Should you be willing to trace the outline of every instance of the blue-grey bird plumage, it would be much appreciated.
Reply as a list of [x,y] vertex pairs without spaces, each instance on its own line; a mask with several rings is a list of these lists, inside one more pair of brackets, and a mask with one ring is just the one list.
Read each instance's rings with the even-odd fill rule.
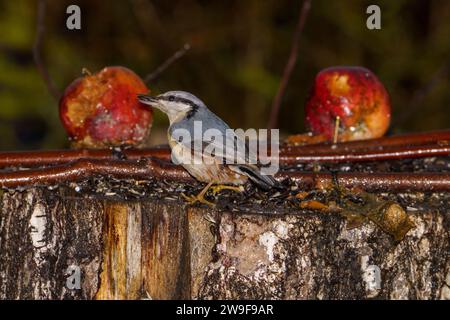
[[[170,91],[156,97],[144,95],[138,95],[139,101],[159,109],[168,115],[170,123],[168,134],[169,144],[172,148],[173,154],[186,170],[198,180],[205,182],[213,182],[219,184],[243,184],[248,178],[263,189],[269,189],[277,185],[277,181],[271,176],[261,174],[257,165],[249,163],[249,159],[257,159],[255,152],[250,150],[245,142],[233,133],[226,135],[227,128],[231,132],[230,127],[221,119],[207,108],[201,100],[192,94],[184,91]],[[193,138],[199,127],[193,126],[196,122],[201,124],[201,138],[207,129],[215,129],[219,131],[225,138],[221,141],[195,141],[195,139],[184,141],[175,140],[174,135],[178,129],[186,130]],[[175,151],[181,148],[187,153],[199,157],[204,157],[203,150],[208,146],[213,146],[215,152],[214,157],[217,161],[212,164],[195,164],[183,162],[182,153]],[[243,146],[244,152],[240,152],[236,145]],[[202,146],[199,151],[193,146]]]

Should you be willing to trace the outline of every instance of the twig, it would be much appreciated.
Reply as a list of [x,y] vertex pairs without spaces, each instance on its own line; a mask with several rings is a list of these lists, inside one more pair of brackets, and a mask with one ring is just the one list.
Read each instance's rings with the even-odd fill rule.
[[325,154],[327,153],[320,153],[316,154],[312,153],[301,154],[300,152],[293,152],[286,151],[280,154],[279,158],[280,164],[311,163],[342,163],[376,161],[383,161],[409,158],[409,159],[426,157],[441,156],[450,156],[450,146],[434,144],[432,145],[409,147],[400,146],[386,150],[370,150],[362,152],[340,152]]
[[177,51],[162,64],[154,71],[146,76],[144,80],[147,84],[152,81],[159,77],[159,75],[163,72],[171,65],[177,60],[184,56],[189,49],[191,48],[189,44],[185,44],[182,48]]
[[154,4],[150,1],[146,0],[129,0],[131,7],[139,28],[146,38],[147,42],[151,43],[155,41],[155,35],[159,35],[158,39],[158,43],[163,44],[167,47],[170,43],[170,40],[165,35],[165,29],[161,21],[160,16],[156,11]]
[[433,143],[442,145],[446,144],[450,145],[450,130],[438,130],[440,131],[435,131],[415,133],[406,134],[383,137],[375,139],[344,142],[335,144],[319,142],[321,143],[301,145],[287,145],[282,147],[282,149],[294,151],[297,150],[301,153],[310,153],[315,154],[319,153],[364,151],[365,150],[380,149],[395,148],[399,146],[405,147],[409,146],[428,145]]
[[[78,150],[61,150],[17,152],[4,152],[0,153],[0,168],[13,167],[36,167],[43,166],[64,164],[82,159],[103,160],[107,161],[112,160],[116,157],[110,149],[95,150],[87,149],[82,149]],[[166,147],[164,148],[134,149],[124,150],[123,153],[127,160],[139,160],[145,158],[157,158],[161,160],[170,161],[170,149]]]
[[[393,192],[405,192],[422,191],[431,192],[450,191],[450,173],[392,173],[373,173],[350,172],[346,173],[338,173],[337,180],[340,186],[348,188],[357,187],[366,191],[372,192],[376,191]],[[284,172],[280,172],[276,177],[279,179],[284,179],[288,178],[297,183],[301,188],[310,189],[325,189],[334,187],[333,174],[329,173]]]
[[[153,159],[148,159],[140,161],[131,161],[115,160],[111,161],[82,159],[68,164],[45,168],[41,168],[24,171],[0,172],[0,187],[7,188],[13,188],[21,186],[28,186],[45,185],[84,179],[88,176],[106,176],[121,179],[138,179],[142,180],[163,179],[170,181],[177,181],[192,183],[194,179],[182,167]],[[349,188],[358,187],[367,191],[450,191],[450,173],[354,173],[340,173],[337,177],[339,185]],[[324,173],[291,172],[279,172],[275,177],[279,180],[288,178],[306,189],[319,188],[333,188],[333,174]]]
[[[444,156],[450,154],[450,130],[425,133],[387,137],[371,140],[340,143],[334,146],[327,144],[308,145],[297,147],[280,147],[280,164],[308,163],[314,162],[321,163],[328,163],[374,161],[384,161],[393,159]],[[35,167],[64,164],[82,159],[103,160],[113,160],[118,157],[109,149],[95,150],[82,149],[78,150],[63,150],[16,152],[0,152],[0,168],[15,167]],[[171,161],[171,151],[168,146],[143,149],[124,149],[123,154],[127,160],[137,160],[145,158],[155,158],[166,161]]]
[[[431,145],[407,146],[398,146],[382,150],[378,147],[362,151],[354,150],[341,150],[334,152],[326,152],[320,149],[316,152],[311,149],[304,151],[299,148],[281,148],[279,158],[280,164],[285,165],[290,165],[298,163],[334,163],[355,162],[384,161],[407,158],[418,158],[450,155],[450,145],[429,144]],[[114,154],[109,150],[106,149],[102,150],[65,150],[43,151],[19,152],[6,152],[0,153],[0,168],[15,167],[35,167],[64,164],[82,159],[103,160],[107,161],[115,159]],[[127,160],[137,160],[147,158],[156,158],[165,161],[170,161],[171,155],[171,151],[168,147],[155,149],[153,148],[139,150],[135,149],[123,152]]]
[[447,62],[442,65],[439,68],[433,75],[430,81],[424,86],[415,91],[410,102],[407,110],[394,120],[393,128],[403,123],[411,117],[422,105],[422,103],[425,98],[438,84],[441,80],[449,74],[450,68],[450,62]]
[[41,46],[43,35],[45,28],[46,0],[39,0],[38,5],[37,19],[36,28],[36,32],[35,39],[33,47],[33,55],[34,61],[39,72],[45,83],[50,94],[57,100],[60,98],[60,93],[56,87],[49,73],[42,60],[41,53]]
[[148,159],[140,161],[132,161],[114,160],[106,161],[104,160],[82,159],[77,161],[62,165],[44,168],[33,169],[24,171],[0,172],[0,186],[10,188],[20,186],[50,184],[59,183],[63,181],[76,181],[91,176],[108,176],[123,179],[164,179],[190,182],[194,179],[181,167],[165,162],[153,159]]
[[273,101],[272,106],[271,112],[268,125],[268,128],[275,128],[278,123],[278,117],[281,105],[282,100],[286,90],[288,83],[297,60],[298,54],[300,37],[308,14],[311,6],[311,0],[304,0],[300,12],[297,26],[294,34],[293,41],[290,54],[286,65],[283,74],[277,93]]

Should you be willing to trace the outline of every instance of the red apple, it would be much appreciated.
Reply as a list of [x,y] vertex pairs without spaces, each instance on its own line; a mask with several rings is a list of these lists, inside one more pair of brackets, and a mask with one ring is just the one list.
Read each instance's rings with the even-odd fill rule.
[[314,85],[306,105],[306,123],[314,134],[323,135],[331,141],[334,137],[336,118],[339,117],[338,141],[362,140],[375,138],[383,136],[389,127],[391,110],[388,93],[376,76],[368,69],[361,67],[331,67],[323,70],[317,74]]
[[153,115],[151,109],[137,100],[137,94],[149,92],[149,90],[139,76],[127,68],[115,66],[103,68],[100,72],[77,79],[68,86],[59,102],[59,109],[61,121],[69,136],[73,140],[76,147],[100,148],[113,146],[132,145],[140,145],[145,141],[150,131]]

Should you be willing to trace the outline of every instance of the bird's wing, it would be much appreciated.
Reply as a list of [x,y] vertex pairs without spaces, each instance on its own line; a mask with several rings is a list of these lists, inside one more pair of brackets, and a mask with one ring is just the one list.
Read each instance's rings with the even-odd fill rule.
[[[216,163],[237,164],[258,164],[256,140],[256,139],[247,144],[246,138],[238,136],[223,120],[207,109],[200,109],[190,118],[187,117],[173,124],[169,128],[169,136],[176,141],[176,143],[185,147],[185,150],[191,150],[191,154],[198,158],[209,159],[213,158]],[[201,128],[195,126],[201,123]],[[200,137],[195,135],[200,133]]]
[[180,140],[176,142],[191,149],[191,153],[197,157],[202,157],[205,159],[215,158],[215,161],[230,164],[248,164],[250,163],[257,164],[257,154],[243,139],[237,136],[234,132],[230,131],[225,135],[210,137],[205,137],[201,140]]

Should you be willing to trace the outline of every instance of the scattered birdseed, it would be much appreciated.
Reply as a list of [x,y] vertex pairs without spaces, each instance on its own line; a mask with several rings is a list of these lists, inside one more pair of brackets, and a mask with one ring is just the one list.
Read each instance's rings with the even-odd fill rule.
[[[267,214],[301,213],[309,213],[320,212],[320,210],[314,210],[309,206],[303,205],[306,209],[301,209],[301,202],[314,201],[322,203],[332,208],[338,207],[343,200],[340,193],[335,187],[328,190],[304,190],[291,180],[287,179],[280,183],[285,188],[266,191],[257,189],[253,184],[249,183],[243,186],[243,192],[223,190],[215,195],[210,191],[204,197],[215,204],[218,210],[225,210],[238,213],[247,212]],[[105,176],[91,176],[75,182],[64,181],[56,185],[42,186],[54,191],[58,188],[67,188],[76,192],[76,197],[97,198],[121,201],[128,201],[153,199],[176,202],[182,205],[190,205],[181,197],[182,192],[188,196],[199,194],[204,187],[203,183],[195,182],[185,183],[160,179],[139,180],[127,179],[121,179]],[[280,170],[295,171],[312,171],[313,169],[328,173],[332,171],[367,172],[450,172],[450,157],[431,157],[429,158],[395,160],[389,161],[337,164],[321,164],[320,166],[312,164],[300,164],[293,166],[284,166]],[[423,211],[432,209],[450,213],[450,192],[432,193],[417,192],[411,193],[392,193],[384,192],[378,194],[379,200],[395,201],[408,211]],[[24,191],[34,186],[24,186],[17,188],[2,188],[9,192]],[[350,193],[344,200],[351,200],[358,205],[358,198],[352,199]],[[19,170],[19,168],[4,168],[0,172]],[[197,203],[193,206],[205,206],[205,205]]]

